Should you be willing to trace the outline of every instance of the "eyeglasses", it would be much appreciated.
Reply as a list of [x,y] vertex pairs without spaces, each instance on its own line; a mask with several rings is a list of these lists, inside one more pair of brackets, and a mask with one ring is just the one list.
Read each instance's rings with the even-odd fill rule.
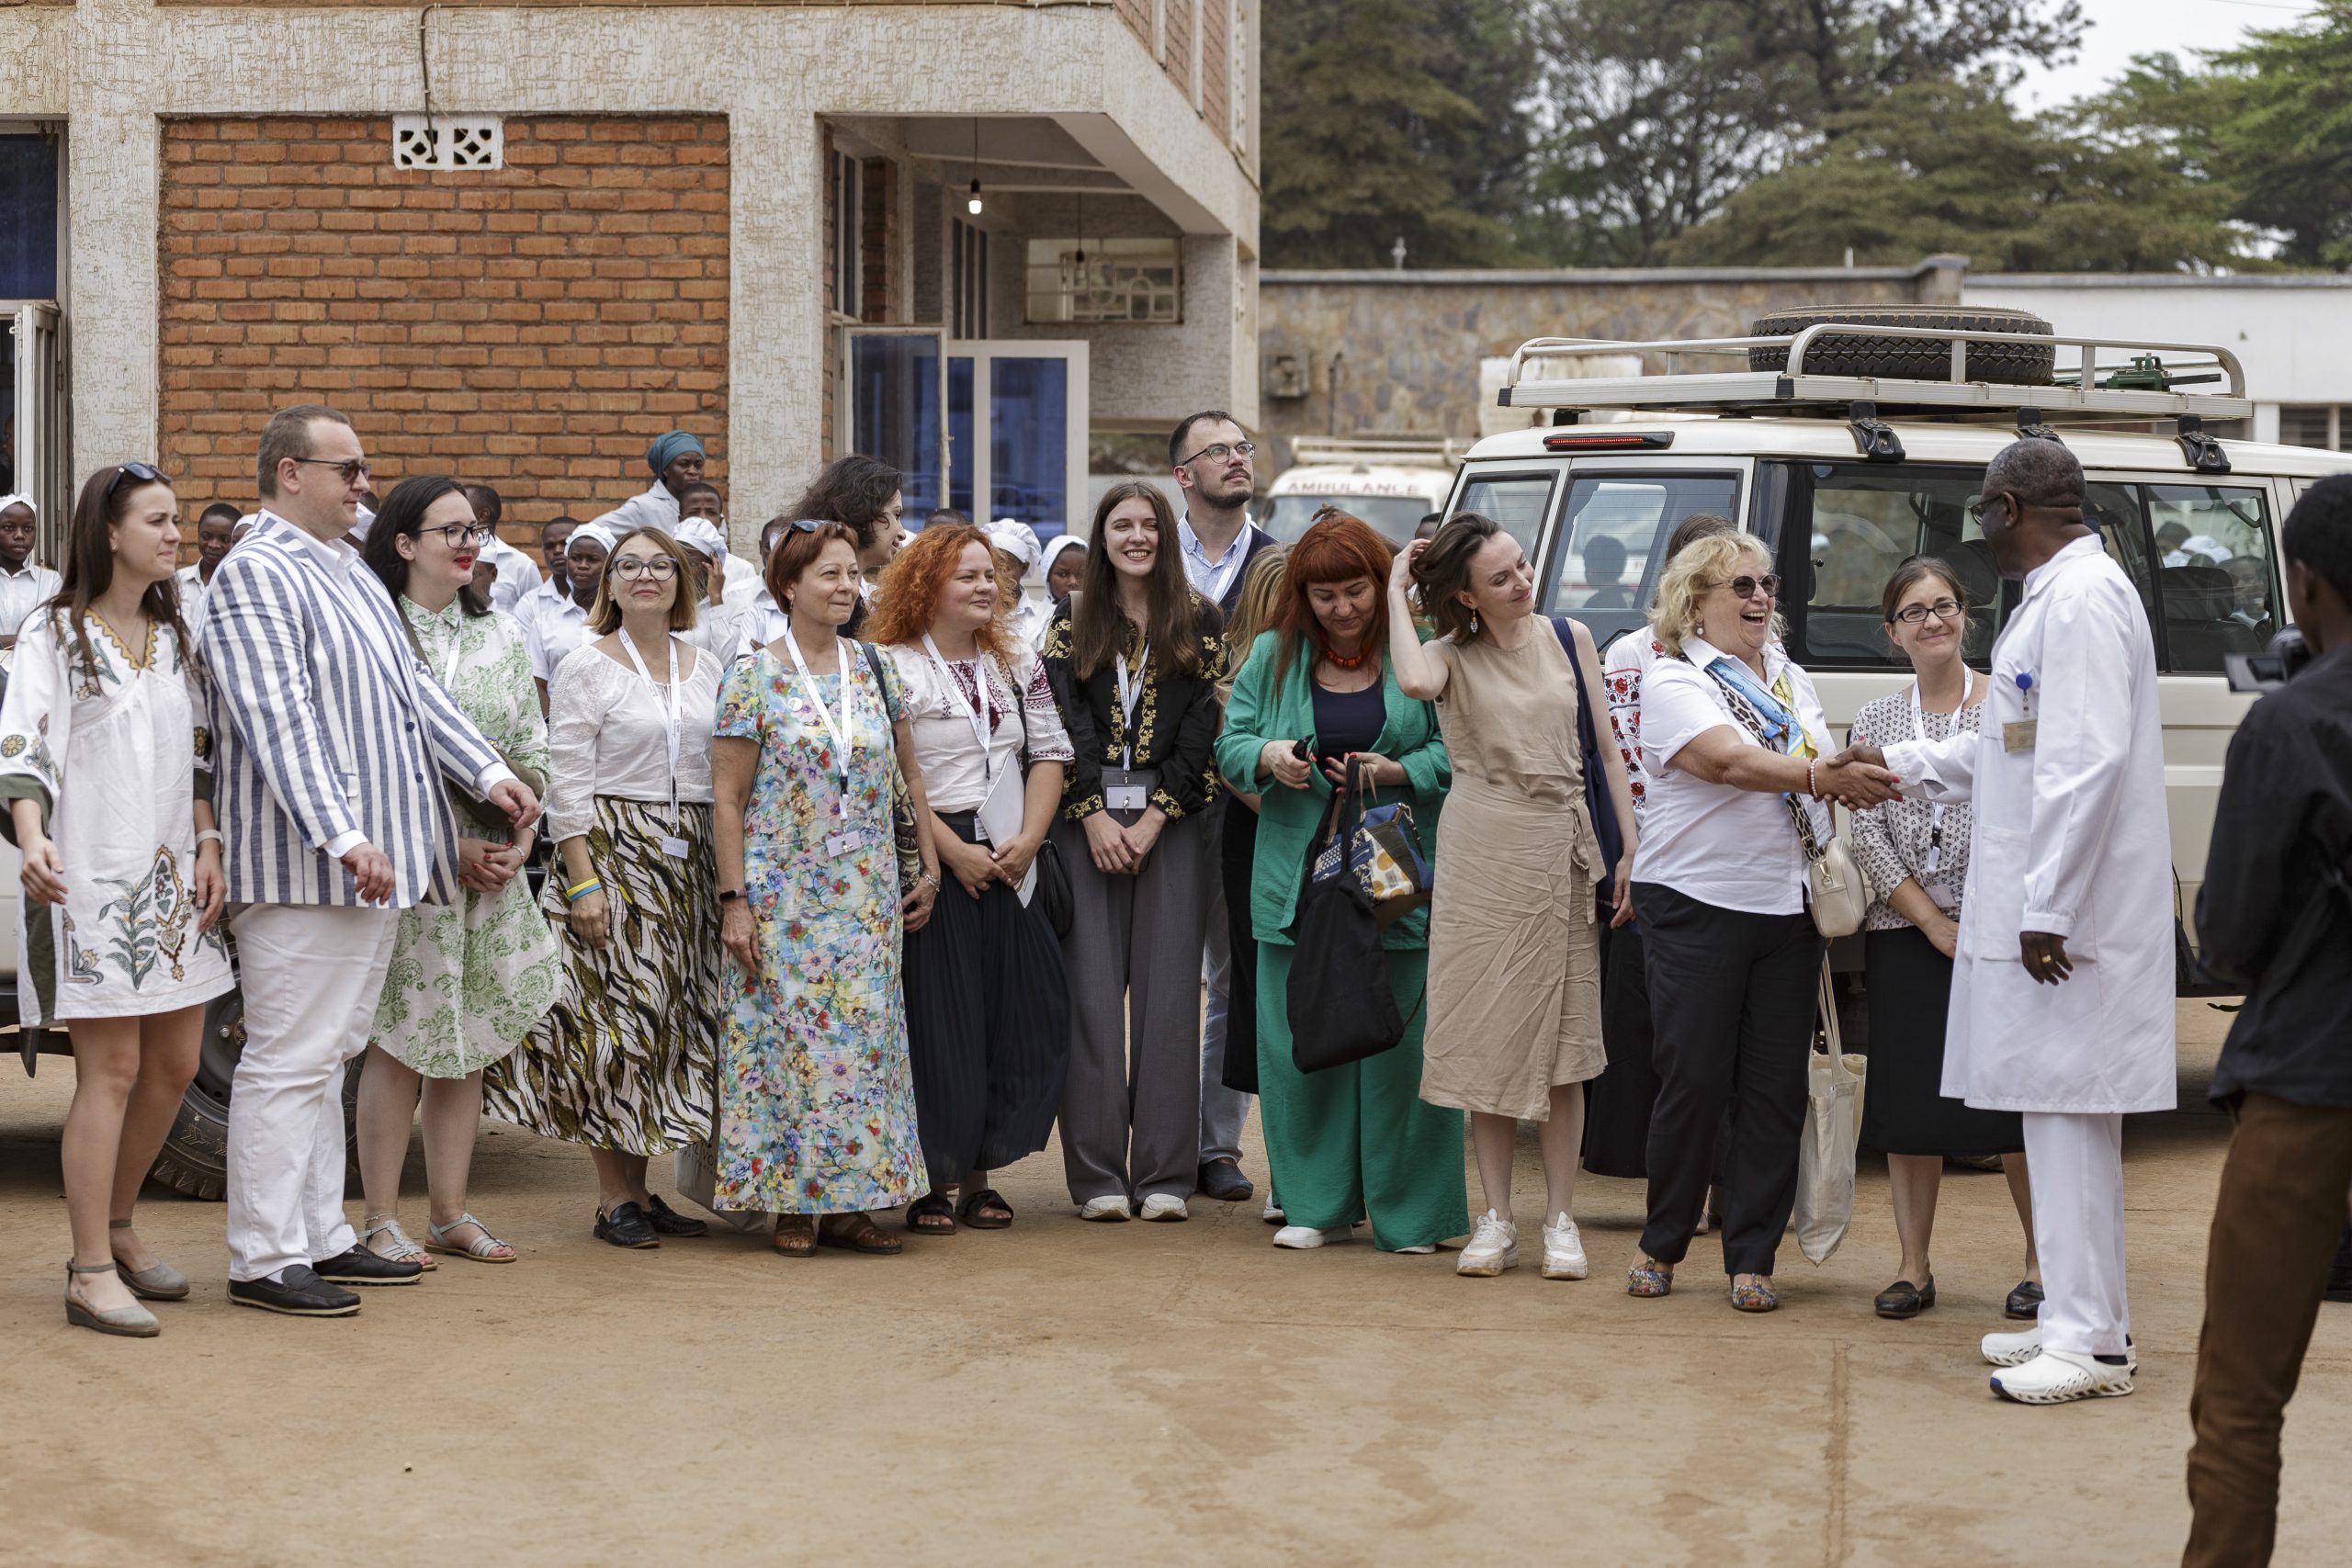
[[1896,611],[1892,619],[1907,626],[1917,626],[1931,616],[1940,620],[1951,620],[1960,617],[1963,612],[1961,604],[1953,599],[1944,598],[1927,604],[1912,604]]
[[439,534],[452,549],[461,549],[470,547],[478,547],[489,540],[492,532],[489,527],[479,525],[452,525],[430,528],[420,528],[419,535]]
[[143,462],[130,461],[119,465],[102,495],[102,502],[108,501],[126,479],[134,479],[141,483],[171,483],[166,476],[159,469]]
[[632,557],[615,562],[611,570],[614,575],[624,581],[650,578],[657,581],[668,581],[677,574],[677,562],[666,557],[650,558]]
[[1255,443],[1246,439],[1237,443],[1216,443],[1201,449],[1189,457],[1180,460],[1179,467],[1185,466],[1204,457],[1213,462],[1225,462],[1228,457],[1237,456],[1246,459],[1253,456],[1258,447]]
[[310,457],[297,457],[290,459],[299,464],[330,467],[338,470],[346,487],[354,487],[365,482],[370,472],[370,466],[366,459],[324,459]]
[[1759,577],[1744,574],[1713,585],[1717,587],[1728,587],[1741,601],[1754,597],[1759,589],[1768,597],[1776,596],[1781,583],[1781,578],[1776,573],[1767,573]]

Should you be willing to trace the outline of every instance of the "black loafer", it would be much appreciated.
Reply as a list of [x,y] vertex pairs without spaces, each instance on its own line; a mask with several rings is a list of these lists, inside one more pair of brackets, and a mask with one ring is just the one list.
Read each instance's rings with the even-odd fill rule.
[[597,1215],[594,1230],[595,1237],[616,1247],[636,1249],[658,1248],[660,1241],[645,1211],[634,1202],[625,1202]]
[[2039,1311],[2044,1301],[2044,1288],[2038,1282],[2027,1280],[2019,1282],[2008,1294],[2005,1303],[2005,1317],[2017,1320],[2033,1320],[2038,1318]]
[[319,1279],[338,1285],[377,1286],[411,1285],[418,1282],[424,1270],[418,1263],[396,1261],[380,1256],[363,1247],[355,1247],[341,1254],[312,1265]]
[[1254,1186],[1240,1170],[1236,1160],[1222,1158],[1201,1165],[1197,1174],[1196,1186],[1200,1193],[1211,1199],[1225,1201],[1244,1201],[1254,1196]]
[[1911,1281],[1899,1280],[1879,1293],[1874,1302],[1874,1311],[1882,1318],[1903,1320],[1915,1317],[1936,1303],[1936,1289],[1932,1275],[1923,1286],[1915,1286]]
[[701,1236],[707,1233],[707,1222],[683,1215],[671,1209],[659,1195],[650,1193],[647,1213],[648,1221],[653,1230],[661,1235],[678,1236]]
[[324,1282],[309,1266],[296,1265],[284,1269],[281,1282],[265,1279],[249,1281],[231,1280],[228,1292],[231,1303],[290,1315],[337,1317],[357,1314],[362,1304],[359,1296]]

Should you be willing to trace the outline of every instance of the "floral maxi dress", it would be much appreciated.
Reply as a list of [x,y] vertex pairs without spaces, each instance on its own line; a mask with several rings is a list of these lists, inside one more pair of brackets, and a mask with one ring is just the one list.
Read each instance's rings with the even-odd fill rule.
[[[900,905],[891,822],[892,725],[902,700],[888,660],[868,661],[855,643],[838,644],[842,672],[805,678],[767,647],[739,660],[724,678],[714,736],[755,740],[760,749],[743,824],[746,897],[758,949],[758,974],[729,964],[729,1006],[720,1059],[715,1208],[805,1213],[866,1212],[902,1205],[929,1190],[918,1137],[901,975]],[[839,724],[843,680],[851,683],[847,786],[820,701]]]
[[193,804],[200,775],[209,778],[210,749],[195,678],[171,626],[152,622],[142,655],[135,657],[96,614],[85,615],[81,637],[62,611],[28,618],[20,633],[0,716],[0,800],[29,797],[41,802],[62,868],[67,897],[61,907],[19,903],[20,1018],[27,1027],[74,1020],[152,1015],[206,1002],[230,990],[234,982],[220,925],[198,932]]
[[[401,911],[396,945],[374,1022],[374,1043],[409,1068],[427,1077],[459,1078],[511,1053],[553,1006],[564,980],[562,959],[524,875],[517,875],[495,897],[465,888],[458,904],[422,904]],[[404,598],[399,604],[429,670],[464,713],[509,760],[545,777],[549,766],[548,730],[537,701],[528,653],[521,629],[505,615],[468,615],[456,600],[436,615]],[[512,843],[512,832],[489,829],[454,803],[460,838]]]

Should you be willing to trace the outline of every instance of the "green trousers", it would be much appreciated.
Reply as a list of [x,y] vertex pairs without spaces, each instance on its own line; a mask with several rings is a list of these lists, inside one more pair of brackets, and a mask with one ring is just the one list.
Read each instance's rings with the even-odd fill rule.
[[1362,1061],[1304,1075],[1294,1066],[1286,999],[1295,949],[1283,943],[1259,943],[1258,1030],[1260,1111],[1272,1185],[1290,1224],[1342,1230],[1369,1213],[1374,1245],[1384,1251],[1436,1243],[1468,1232],[1462,1111],[1420,1101],[1427,951],[1392,950],[1385,953],[1392,993],[1409,1021],[1406,1037],[1396,1047]]

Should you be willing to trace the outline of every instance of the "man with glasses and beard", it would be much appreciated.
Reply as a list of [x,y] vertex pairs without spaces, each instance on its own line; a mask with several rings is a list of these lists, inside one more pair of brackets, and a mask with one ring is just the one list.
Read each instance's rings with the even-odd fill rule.
[[2084,518],[2085,483],[2078,460],[2056,441],[2024,438],[2001,450],[1988,466],[1975,511],[2000,576],[2023,582],[2023,595],[1991,652],[1991,682],[1979,731],[1845,752],[1894,771],[1905,795],[1973,806],[1968,897],[1962,908],[1941,1089],[1975,1109],[2019,1111],[2033,1180],[2032,1216],[2046,1292],[2035,1328],[1985,1336],[1980,1348],[2002,1397],[2037,1405],[2132,1393],[2136,1370],[2126,1298],[2121,1131],[2124,1113],[2173,1110],[2176,1100],[2171,856],[2154,641],[2143,600]]
[[503,809],[518,830],[537,819],[539,803],[415,659],[396,605],[348,542],[369,468],[348,419],[320,404],[281,410],[262,432],[256,471],[262,510],[254,532],[223,560],[209,590],[201,652],[209,672],[216,804],[245,1007],[246,1043],[232,1084],[226,1188],[232,1303],[295,1315],[350,1316],[361,1303],[341,1286],[413,1284],[422,1270],[361,1247],[343,1211],[345,1150],[340,1088],[344,1066],[367,1047],[403,908],[454,900],[458,893],[456,825],[442,777]]
[[[1247,507],[1254,491],[1254,444],[1229,413],[1213,409],[1187,416],[1170,433],[1170,457],[1184,503],[1177,532],[1181,558],[1192,588],[1229,619],[1237,607],[1250,561],[1274,541],[1250,521]],[[1202,1043],[1199,1190],[1212,1199],[1244,1202],[1255,1190],[1239,1168],[1239,1136],[1249,1113],[1250,1094],[1228,1086],[1226,1067],[1228,1041],[1238,1041],[1251,1056],[1239,1081],[1254,1083],[1254,1018],[1234,1019],[1231,943],[1220,878],[1212,877],[1204,979],[1208,991]],[[1222,819],[1228,804],[1221,797],[1209,807],[1210,863],[1219,863]],[[1254,987],[1245,982],[1238,989],[1254,1007]]]

